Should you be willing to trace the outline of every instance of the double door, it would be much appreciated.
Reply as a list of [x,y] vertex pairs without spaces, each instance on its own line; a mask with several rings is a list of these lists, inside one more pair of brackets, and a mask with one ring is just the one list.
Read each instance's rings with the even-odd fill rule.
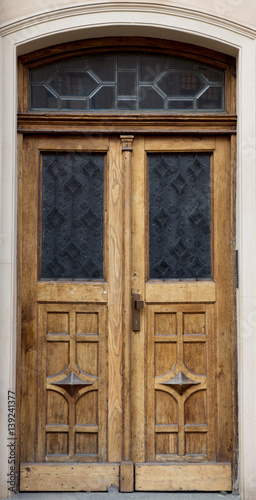
[[142,135],[56,136],[24,134],[20,175],[19,262],[19,304],[20,320],[18,381],[20,389],[20,491],[106,491],[113,485],[122,491],[187,490],[231,490],[234,421],[232,366],[234,289],[232,243],[232,176],[229,138],[220,136]]

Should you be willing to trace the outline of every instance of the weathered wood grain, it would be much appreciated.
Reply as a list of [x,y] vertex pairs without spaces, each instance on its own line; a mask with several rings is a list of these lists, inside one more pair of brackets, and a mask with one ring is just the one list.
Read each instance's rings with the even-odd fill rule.
[[115,464],[67,464],[63,463],[57,464],[38,464],[22,463],[20,467],[21,474],[20,487],[20,491],[104,491],[108,491],[109,486],[115,486],[119,489],[119,465]]
[[139,491],[215,491],[231,491],[232,487],[231,482],[231,464],[227,463],[213,464],[171,464],[173,465],[156,463],[154,464],[135,464],[135,489]]

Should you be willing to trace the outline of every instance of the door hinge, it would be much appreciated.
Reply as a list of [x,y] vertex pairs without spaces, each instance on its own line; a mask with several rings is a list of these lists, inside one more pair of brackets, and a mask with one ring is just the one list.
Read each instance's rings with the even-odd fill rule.
[[235,251],[236,265],[236,288],[239,288],[239,261],[238,250]]

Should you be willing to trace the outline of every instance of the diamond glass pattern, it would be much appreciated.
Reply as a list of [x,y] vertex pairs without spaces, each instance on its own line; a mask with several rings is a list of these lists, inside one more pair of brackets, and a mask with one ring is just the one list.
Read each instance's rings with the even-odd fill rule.
[[61,61],[34,69],[30,71],[30,109],[34,111],[44,110],[72,112],[94,112],[101,111],[110,112],[117,111],[122,112],[151,111],[180,113],[184,112],[225,111],[225,71],[211,67],[198,64],[194,61],[162,55],[135,53],[117,54],[108,54],[94,55]]
[[104,166],[104,155],[96,153],[57,152],[45,152],[42,154],[43,160],[42,191],[42,249],[41,278],[54,280],[63,279],[81,279],[88,280],[103,279],[103,188]]
[[150,153],[148,157],[149,165],[149,245],[150,279],[198,279],[211,277],[211,243],[210,220],[210,154],[200,153],[170,153],[156,154]]

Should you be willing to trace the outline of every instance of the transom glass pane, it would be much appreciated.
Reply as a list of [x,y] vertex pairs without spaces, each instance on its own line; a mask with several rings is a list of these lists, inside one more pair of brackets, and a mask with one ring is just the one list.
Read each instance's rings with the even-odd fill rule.
[[61,111],[107,111],[133,111],[180,112],[225,111],[224,97],[225,77],[225,71],[203,65],[189,60],[161,55],[129,54],[100,55],[76,58],[44,66],[30,71],[30,109],[34,111],[44,110]]
[[149,247],[150,279],[195,279],[211,277],[211,242],[210,219],[210,154],[200,153],[165,153],[161,154],[148,154],[149,168]]
[[54,280],[61,279],[83,279],[90,280],[103,278],[103,188],[104,166],[104,155],[93,153],[61,152],[44,152],[42,156],[42,237],[41,266],[41,278]]

